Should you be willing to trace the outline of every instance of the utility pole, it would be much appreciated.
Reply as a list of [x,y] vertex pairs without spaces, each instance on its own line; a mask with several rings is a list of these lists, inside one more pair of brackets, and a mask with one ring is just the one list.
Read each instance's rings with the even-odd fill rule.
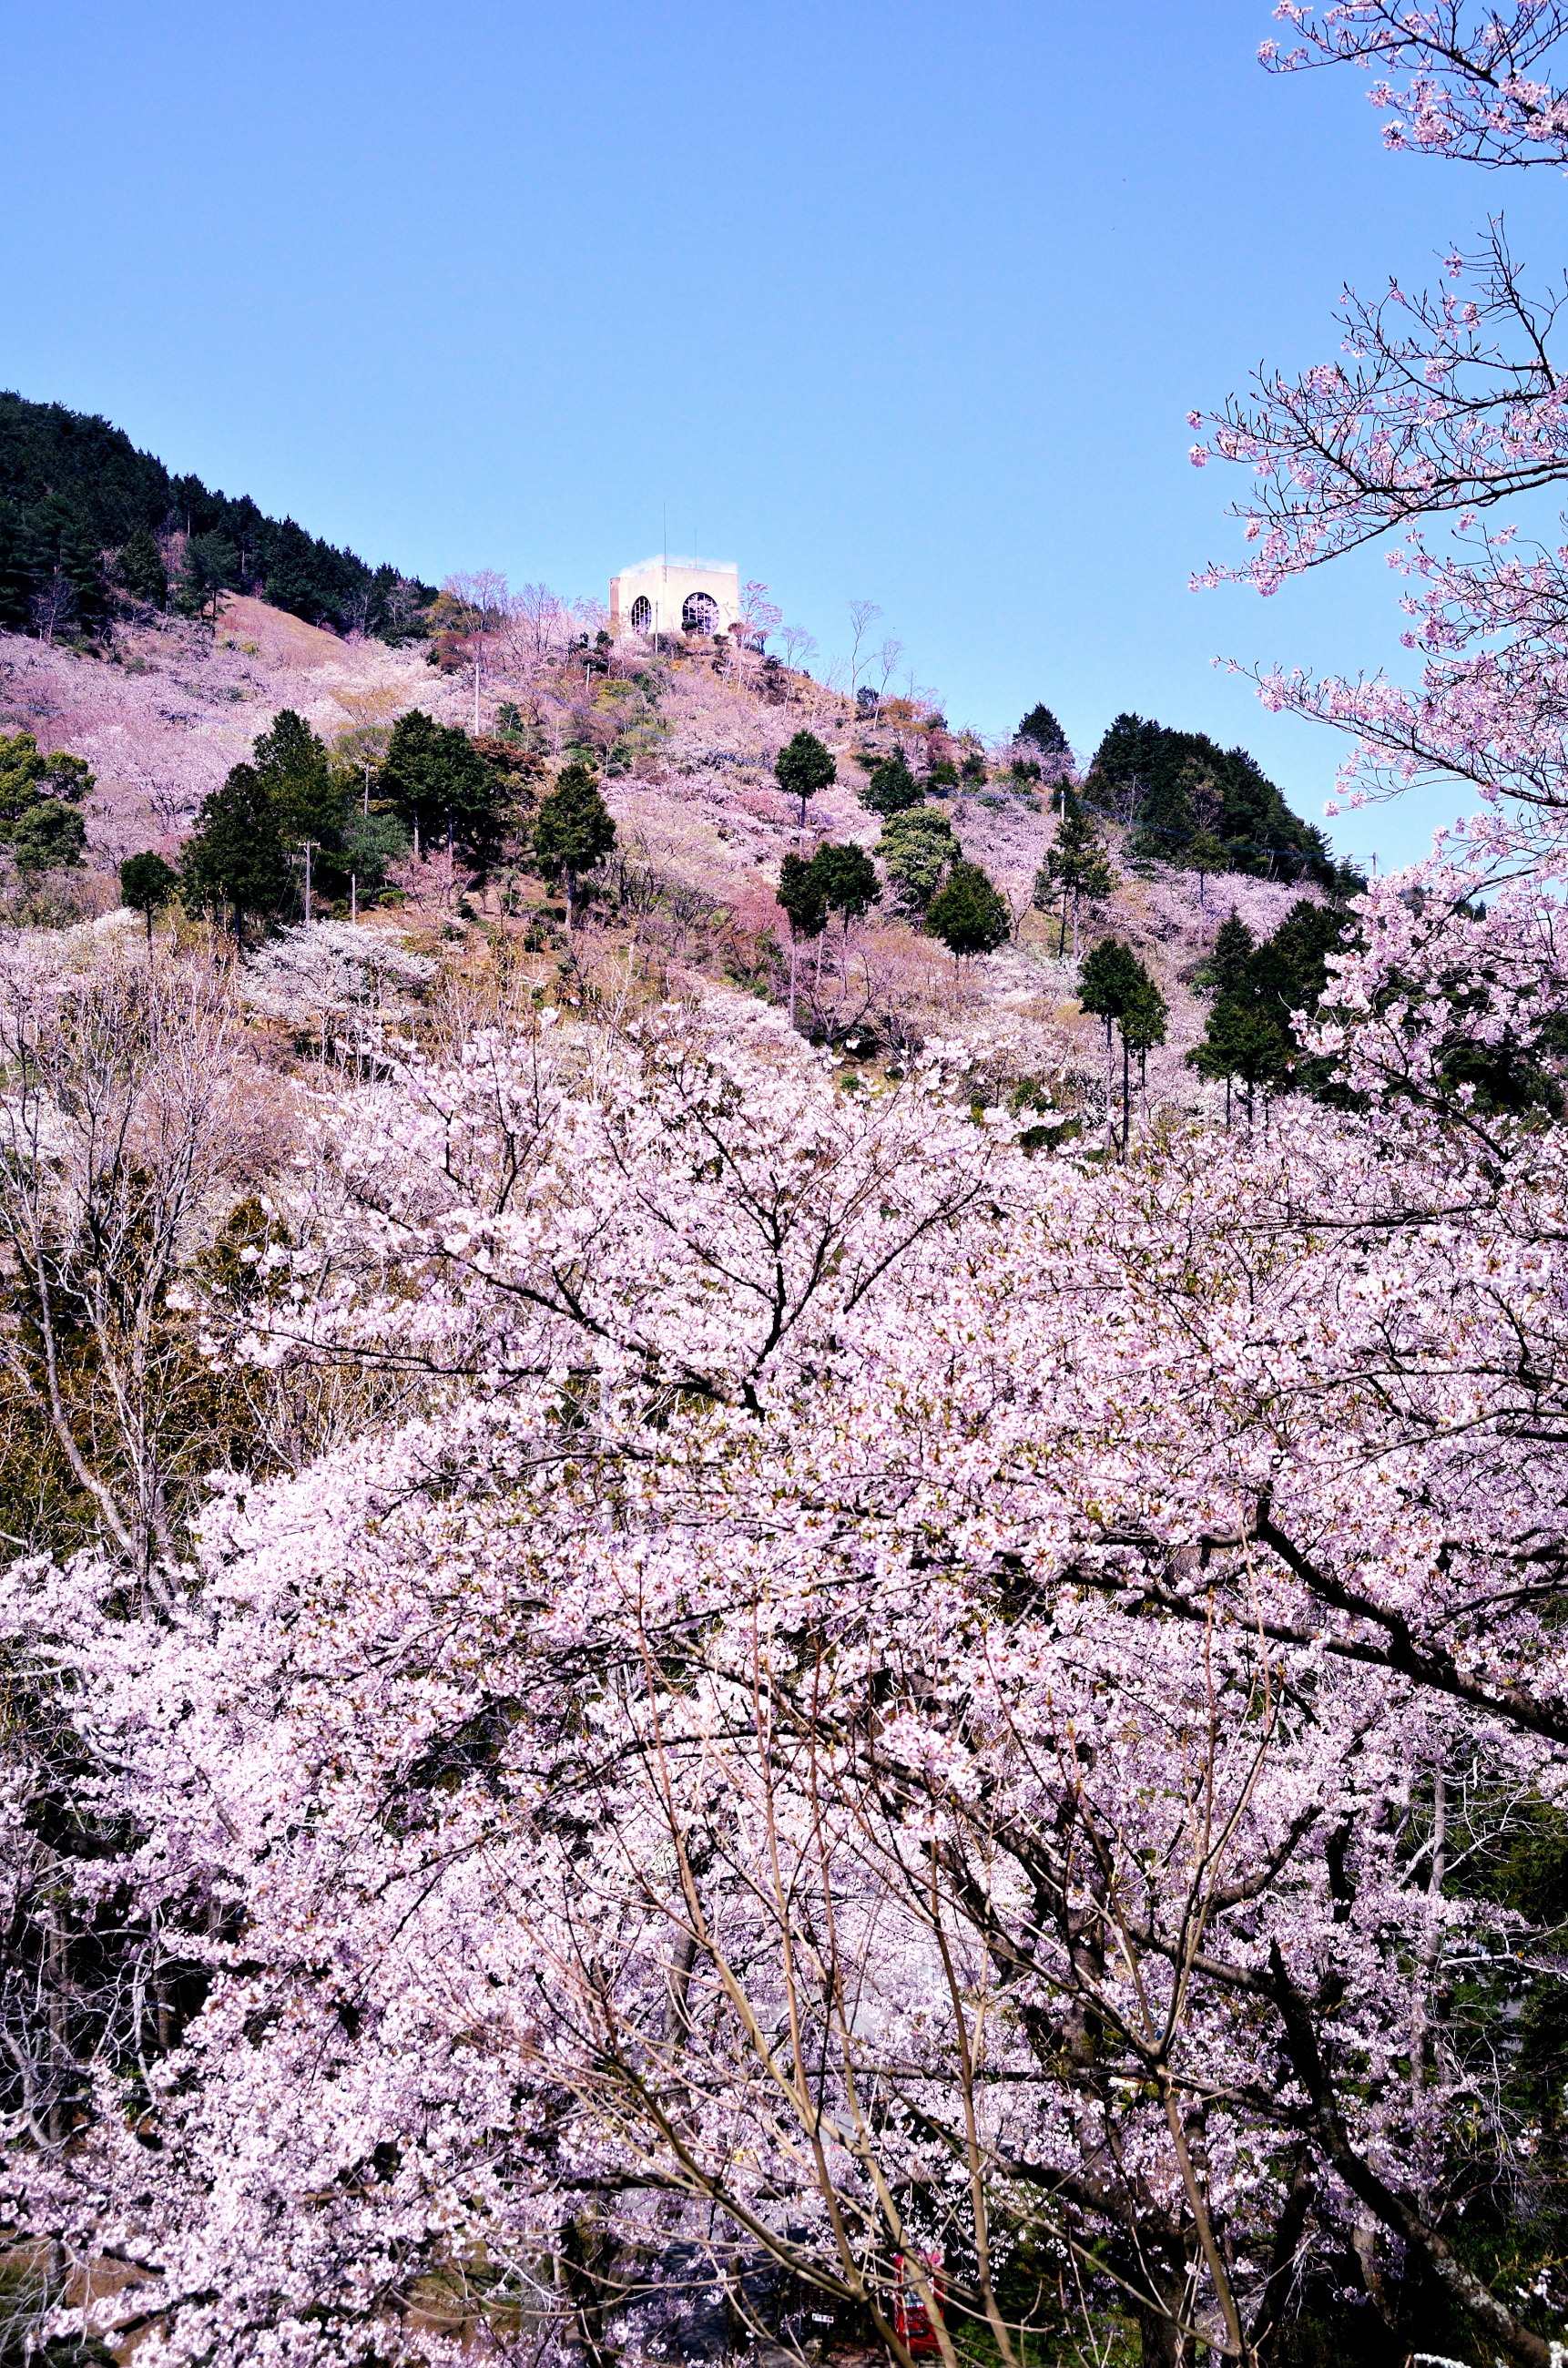
[[477,653],[474,661],[474,710],[473,731],[476,737],[479,734],[481,727],[480,700],[480,683],[482,662],[481,656]]
[[312,856],[318,843],[307,839],[302,844],[305,865],[304,888],[304,926],[309,928],[312,919]]

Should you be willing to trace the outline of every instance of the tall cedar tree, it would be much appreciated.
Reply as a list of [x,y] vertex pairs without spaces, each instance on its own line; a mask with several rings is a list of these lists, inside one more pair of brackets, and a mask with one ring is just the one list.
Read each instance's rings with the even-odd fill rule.
[[1218,990],[1202,1043],[1187,1053],[1187,1062],[1206,1078],[1226,1080],[1228,1126],[1233,1088],[1238,1085],[1244,1090],[1248,1124],[1253,1121],[1256,1093],[1293,1087],[1321,1093],[1328,1083],[1327,1065],[1301,1054],[1295,1037],[1292,1014],[1314,1014],[1327,981],[1326,958],[1340,943],[1345,917],[1336,909],[1300,899],[1272,937],[1258,946],[1233,913],[1221,928],[1208,968]]
[[1117,880],[1093,817],[1080,803],[1074,801],[1065,812],[1045,861],[1036,876],[1032,900],[1037,910],[1048,913],[1060,902],[1061,912],[1058,959],[1064,953],[1070,913],[1075,928],[1081,905],[1100,902],[1110,894]]
[[800,827],[804,828],[806,803],[810,798],[836,780],[836,764],[826,747],[812,733],[802,729],[780,750],[775,764],[776,778],[786,793],[800,800]]
[[797,854],[788,853],[782,859],[776,897],[789,922],[790,930],[789,1012],[791,1026],[795,1024],[799,945],[802,939],[820,939],[825,928],[828,909],[824,882],[814,860],[809,861]]
[[1108,1055],[1113,1024],[1120,1034],[1122,1053],[1122,1117],[1118,1156],[1126,1160],[1130,1138],[1130,1059],[1133,1050],[1142,1055],[1165,1040],[1167,1008],[1150,973],[1124,942],[1109,937],[1093,948],[1084,962],[1079,996],[1084,1009],[1105,1020]]
[[504,788],[461,729],[441,725],[417,708],[398,720],[379,780],[380,796],[415,835],[423,852],[448,842],[481,872],[491,869],[500,854],[512,818]]
[[184,847],[181,864],[182,895],[188,907],[196,911],[229,908],[235,939],[243,945],[246,918],[275,919],[290,905],[297,891],[268,789],[253,765],[242,764],[233,768],[223,784],[202,803],[194,832]]
[[616,842],[615,825],[599,793],[592,768],[579,760],[564,768],[552,792],[542,800],[533,829],[533,856],[541,872],[549,879],[562,882],[566,899],[568,928],[572,928],[577,883],[612,851]]
[[953,863],[945,884],[926,907],[925,925],[959,961],[995,951],[1011,934],[1011,916],[1006,903],[981,866],[962,860]]

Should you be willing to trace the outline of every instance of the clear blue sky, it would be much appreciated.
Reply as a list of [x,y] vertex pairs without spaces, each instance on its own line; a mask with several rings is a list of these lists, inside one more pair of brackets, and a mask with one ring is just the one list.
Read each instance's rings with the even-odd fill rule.
[[[1121,707],[1249,744],[1306,814],[1319,815],[1339,751],[1327,734],[1264,713],[1245,684],[1211,670],[1215,654],[1349,668],[1398,655],[1392,579],[1375,559],[1279,595],[1188,593],[1188,570],[1240,548],[1224,511],[1232,472],[1187,466],[1186,410],[1218,400],[1262,357],[1297,365],[1333,349],[1328,313],[1342,280],[1415,272],[1505,199],[1518,246],[1544,270],[1562,259],[1561,187],[1548,176],[1507,185],[1382,153],[1361,82],[1346,74],[1270,80],[1254,60],[1273,22],[1266,0],[1083,5],[797,0],[777,8],[517,0],[278,0],[265,9],[106,0],[0,1],[10,104],[0,157],[0,383],[107,415],[169,463],[427,577],[482,565],[604,597],[610,572],[668,541],[736,560],[834,652],[850,599],[873,598],[954,719],[999,733],[1044,697],[1085,753]],[[1336,824],[1340,847],[1389,862],[1420,852],[1439,810],[1403,805]]]

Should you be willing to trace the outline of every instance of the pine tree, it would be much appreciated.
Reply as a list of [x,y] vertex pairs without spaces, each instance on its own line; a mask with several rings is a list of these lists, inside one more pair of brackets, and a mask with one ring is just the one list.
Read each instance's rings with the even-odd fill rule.
[[1234,993],[1245,975],[1247,963],[1256,945],[1254,935],[1233,908],[1217,933],[1207,967],[1216,988],[1221,994]]
[[779,753],[775,765],[775,777],[786,793],[800,801],[800,825],[803,830],[807,800],[836,780],[836,764],[825,746],[811,732],[801,729]]
[[541,802],[532,834],[533,857],[545,877],[563,883],[569,933],[573,927],[574,901],[579,882],[603,860],[616,844],[615,825],[598,791],[596,774],[587,764],[578,761],[564,767],[553,791]]
[[119,552],[116,566],[119,581],[131,598],[161,610],[167,606],[169,587],[166,569],[160,548],[147,526],[140,525]]

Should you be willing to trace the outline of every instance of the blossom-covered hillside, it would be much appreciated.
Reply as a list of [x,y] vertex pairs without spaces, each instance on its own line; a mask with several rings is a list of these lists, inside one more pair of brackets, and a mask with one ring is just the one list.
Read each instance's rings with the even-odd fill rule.
[[[73,890],[88,912],[118,902],[117,865],[147,848],[175,861],[201,806],[283,709],[300,714],[341,758],[376,771],[396,718],[416,709],[486,739],[507,721],[537,763],[536,795],[575,757],[596,766],[619,840],[572,951],[579,962],[631,941],[655,954],[684,992],[727,981],[788,1001],[790,929],[775,896],[783,861],[826,842],[877,850],[883,823],[863,799],[876,763],[902,756],[951,833],[951,851],[981,866],[1006,900],[1010,934],[995,951],[957,960],[882,872],[881,899],[863,914],[835,916],[794,961],[797,1016],[849,1064],[899,1058],[932,1037],[957,1043],[1000,1080],[1040,1082],[1072,1100],[1098,1093],[1108,1054],[1107,1033],[1079,1009],[1077,956],[1111,931],[1144,960],[1171,1008],[1165,1041],[1146,1057],[1144,1106],[1192,1105],[1203,1091],[1184,1057],[1202,1034],[1208,1005],[1192,978],[1233,908],[1262,939],[1309,888],[1233,872],[1206,876],[1134,855],[1126,828],[1105,823],[1115,875],[1109,894],[1070,916],[1034,907],[1034,886],[1059,825],[1057,780],[1072,779],[1071,759],[1025,741],[993,746],[949,730],[929,700],[892,699],[860,705],[744,640],[606,646],[596,612],[537,593],[501,600],[486,578],[491,608],[445,595],[434,643],[340,637],[250,597],[226,596],[215,625],[129,608],[97,648],[0,635],[0,727],[83,757],[93,769],[85,876]],[[506,871],[478,881],[441,876],[439,850],[396,890],[414,927],[510,928],[548,968],[559,920],[536,914],[543,891]],[[778,751],[802,729],[823,740],[837,776],[802,810],[774,777]]]

